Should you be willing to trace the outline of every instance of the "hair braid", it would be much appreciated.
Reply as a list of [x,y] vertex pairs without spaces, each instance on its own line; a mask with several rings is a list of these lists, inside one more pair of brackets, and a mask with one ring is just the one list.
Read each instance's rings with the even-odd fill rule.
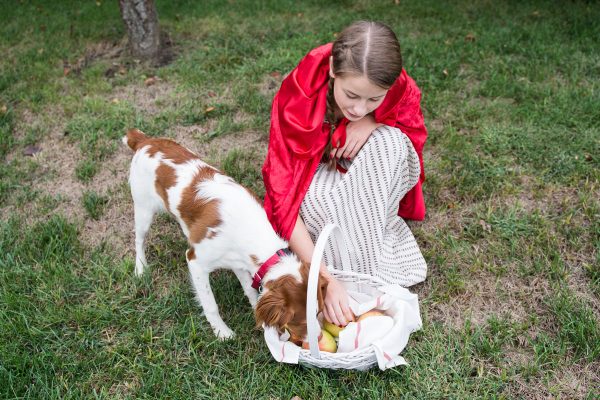
[[333,164],[330,155],[332,148],[331,139],[336,126],[335,110],[334,87],[334,78],[330,77],[329,79],[327,96],[326,99],[326,106],[325,121],[330,124],[330,129],[326,146],[325,147],[321,162]]

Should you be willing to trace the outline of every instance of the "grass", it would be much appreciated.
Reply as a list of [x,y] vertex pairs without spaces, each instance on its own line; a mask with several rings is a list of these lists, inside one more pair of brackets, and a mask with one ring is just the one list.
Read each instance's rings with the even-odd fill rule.
[[99,220],[103,213],[108,200],[106,196],[99,195],[93,191],[88,191],[83,194],[83,205],[89,217],[95,220]]
[[590,340],[590,338],[596,339],[600,337],[600,328],[594,315],[589,309],[582,305],[577,301],[576,297],[566,291],[561,291],[549,300],[550,307],[557,320],[560,327],[559,336],[573,348],[576,356],[583,357],[591,361],[597,359],[600,354],[600,342],[597,340]]
[[[0,398],[293,398],[598,398],[600,348],[600,122],[599,65],[600,7],[593,2],[449,2],[338,1],[333,3],[280,1],[202,2],[158,2],[159,23],[175,43],[176,60],[169,65],[154,69],[117,54],[125,37],[117,5],[110,2],[5,2],[0,4],[0,182]],[[182,140],[261,197],[264,193],[260,170],[267,144],[270,104],[281,79],[310,48],[334,39],[337,32],[355,19],[379,19],[391,25],[400,39],[406,68],[422,90],[424,116],[430,132],[425,154],[427,219],[410,225],[430,268],[427,281],[413,288],[419,295],[425,327],[413,335],[403,355],[411,365],[384,372],[374,370],[364,373],[317,370],[274,363],[255,327],[250,309],[233,274],[220,272],[211,277],[222,315],[239,336],[227,344],[216,341],[193,298],[183,256],[186,246],[178,227],[169,218],[159,217],[148,243],[149,274],[138,280],[133,275],[131,204],[125,187],[128,158],[118,140],[129,126]],[[32,144],[42,148],[33,158],[21,155]],[[144,84],[149,77],[157,78],[153,86]]]
[[261,185],[262,177],[261,172],[257,167],[255,162],[257,155],[251,151],[245,151],[241,149],[235,149],[227,153],[227,154],[221,163],[222,168],[225,173],[249,189],[262,198],[264,197],[264,186]]

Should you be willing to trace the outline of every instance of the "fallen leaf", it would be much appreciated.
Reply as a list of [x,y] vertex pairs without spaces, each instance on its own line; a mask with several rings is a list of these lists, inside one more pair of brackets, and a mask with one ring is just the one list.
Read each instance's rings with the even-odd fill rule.
[[215,110],[215,107],[211,106],[212,107],[207,107],[205,110],[206,114],[207,113],[211,112]]
[[6,105],[2,105],[0,108],[0,113],[4,114],[5,113],[7,112],[7,107]]
[[295,396],[290,400],[302,400],[299,396]]
[[67,67],[64,67],[63,70],[63,76],[65,76],[65,77],[69,75],[71,71],[71,68]]
[[144,83],[146,86],[150,86],[155,84],[156,82],[157,84],[157,78],[153,76],[146,79],[145,79]]
[[465,37],[465,41],[472,42],[474,42],[476,38],[474,34],[472,33],[468,33]]
[[114,104],[119,104],[120,102],[121,101],[117,98],[114,98],[110,101]]
[[400,4],[400,0],[394,0],[395,5],[399,5]]
[[442,71],[444,75],[445,76],[447,77],[449,74],[447,70],[448,69],[445,69]]
[[540,16],[540,12],[538,10],[534,10],[536,11],[533,11],[531,15],[534,17],[538,17]]
[[41,148],[37,146],[33,145],[28,145],[23,151],[23,155],[26,156],[32,156],[37,153],[41,151]]
[[216,97],[217,95],[217,93],[211,90],[209,91],[208,91],[207,95],[212,98]]
[[[592,159],[593,159],[591,155],[586,153],[584,156],[585,160],[588,161],[592,161]],[[4,108],[6,108],[5,105]]]
[[40,30],[43,32],[45,32],[47,28],[46,25],[40,25]]
[[121,75],[125,75],[127,73],[127,69],[123,66],[120,66],[119,68],[119,72]]
[[297,14],[297,17],[301,17],[299,18],[303,17],[303,12],[302,14],[301,12]]
[[273,71],[269,74],[271,77],[278,78],[282,75],[281,74],[279,71]]

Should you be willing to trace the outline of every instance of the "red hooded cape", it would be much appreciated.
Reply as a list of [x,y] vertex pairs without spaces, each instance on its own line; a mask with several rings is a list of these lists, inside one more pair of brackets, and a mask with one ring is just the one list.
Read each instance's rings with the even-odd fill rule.
[[[330,125],[324,122],[329,76],[329,58],[331,54],[332,43],[314,49],[307,54],[298,65],[284,80],[272,103],[270,135],[268,151],[262,171],[266,191],[264,205],[268,217],[276,232],[285,239],[289,240],[297,219],[301,203],[308,189],[321,158],[329,136]],[[397,127],[409,137],[420,159],[421,171],[419,182],[404,196],[399,205],[398,215],[406,219],[423,220],[425,215],[425,206],[422,191],[422,183],[425,178],[423,168],[422,150],[427,137],[427,133],[420,106],[420,91],[414,82],[403,69],[401,74],[389,90],[383,102],[374,112],[374,117],[377,122]],[[341,136],[337,129],[334,136]],[[341,138],[345,140],[345,130]]]

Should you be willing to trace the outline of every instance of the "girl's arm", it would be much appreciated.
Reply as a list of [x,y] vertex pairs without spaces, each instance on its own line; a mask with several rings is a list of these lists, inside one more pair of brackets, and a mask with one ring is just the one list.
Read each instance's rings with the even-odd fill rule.
[[[327,320],[339,326],[344,326],[349,322],[354,320],[354,316],[348,305],[348,296],[346,290],[328,271],[323,261],[320,266],[320,270],[328,282],[327,291],[325,299],[324,316]],[[314,244],[302,219],[299,215],[289,241],[289,245],[292,251],[303,261],[310,264],[314,250]]]
[[367,115],[360,120],[353,122],[349,122],[346,128],[346,143],[341,147],[332,149],[330,156],[338,158],[346,158],[353,159],[367,141],[374,130],[383,125],[382,123],[377,123],[372,115]]

